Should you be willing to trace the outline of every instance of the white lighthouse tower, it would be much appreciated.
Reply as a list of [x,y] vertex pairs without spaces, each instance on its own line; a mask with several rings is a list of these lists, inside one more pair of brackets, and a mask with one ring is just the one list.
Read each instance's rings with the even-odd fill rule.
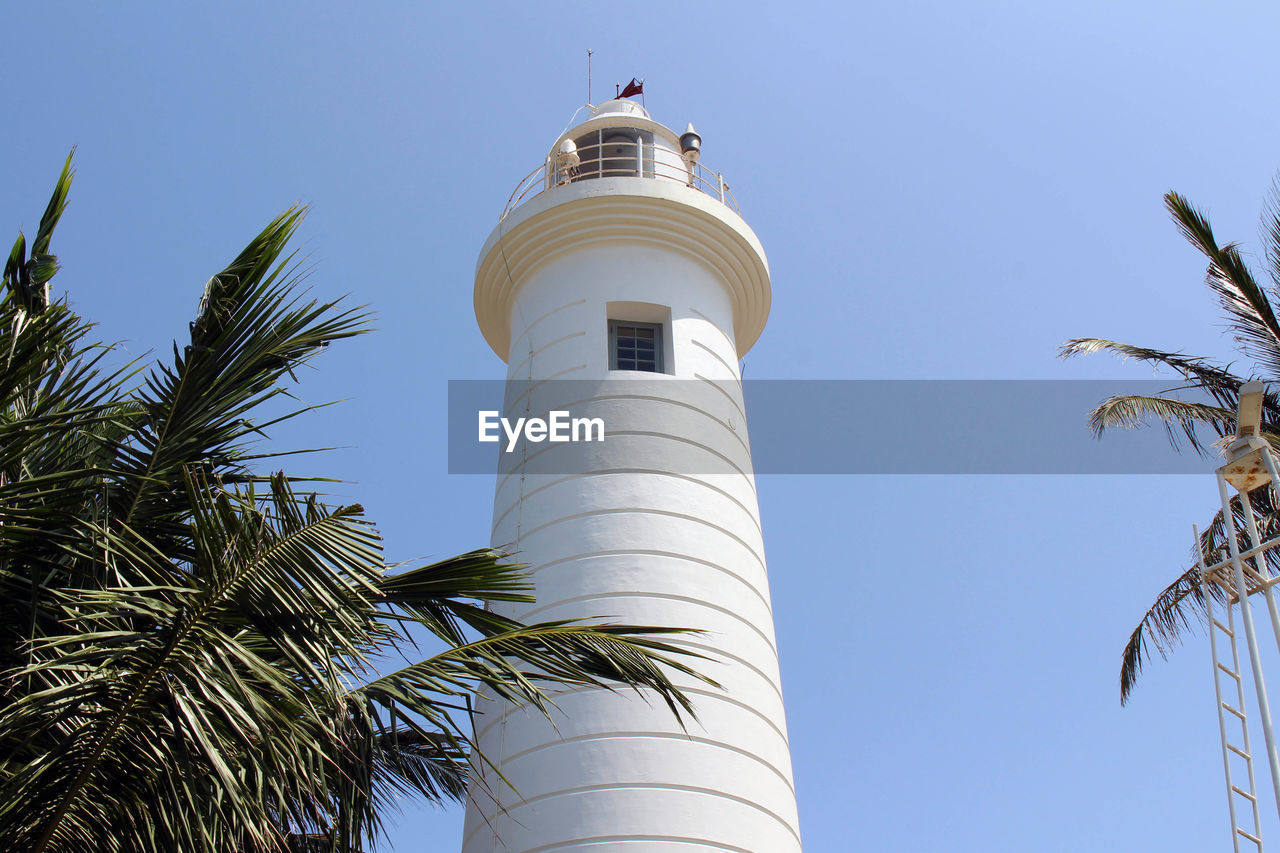
[[743,405],[739,361],[760,335],[770,307],[769,267],[757,237],[740,216],[723,180],[698,164],[700,140],[691,126],[683,136],[656,122],[635,102],[613,99],[555,141],[543,163],[518,189],[479,255],[474,290],[476,318],[489,344],[508,364],[507,416],[545,416],[555,408],[604,422],[604,443],[524,444],[514,453],[500,452],[492,541],[525,563],[535,585],[536,604],[512,608],[508,614],[525,621],[581,619],[701,629],[676,641],[710,658],[695,665],[722,685],[687,684],[699,718],[683,729],[667,708],[626,691],[572,690],[556,694],[553,718],[496,700],[482,701],[476,720],[477,745],[493,768],[478,768],[483,784],[472,785],[464,832],[463,853],[738,851],[742,853],[798,853],[801,847],[760,521]]

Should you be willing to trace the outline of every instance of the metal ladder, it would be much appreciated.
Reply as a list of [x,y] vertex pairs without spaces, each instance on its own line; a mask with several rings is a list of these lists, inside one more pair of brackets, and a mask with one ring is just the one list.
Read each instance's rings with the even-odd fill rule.
[[[1253,843],[1258,851],[1262,850],[1260,815],[1250,739],[1245,710],[1244,688],[1236,638],[1234,609],[1229,600],[1225,613],[1226,625],[1216,617],[1206,572],[1202,559],[1200,565],[1202,586],[1208,618],[1216,700],[1234,852],[1241,853],[1240,838]],[[1247,775],[1247,788],[1242,788],[1233,781],[1231,754],[1243,761]],[[1238,797],[1248,802],[1253,822],[1252,833],[1241,826],[1237,807]],[[1221,679],[1224,675],[1234,683],[1234,706],[1224,700]],[[1230,651],[1230,667],[1219,658],[1219,634],[1226,636]],[[1231,741],[1228,734],[1228,714],[1232,725],[1238,724],[1240,733],[1239,745]]]

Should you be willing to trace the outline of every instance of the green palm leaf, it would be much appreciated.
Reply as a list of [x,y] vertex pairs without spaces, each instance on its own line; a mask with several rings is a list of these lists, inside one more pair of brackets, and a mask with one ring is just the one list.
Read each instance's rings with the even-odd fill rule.
[[1219,438],[1230,434],[1229,429],[1234,426],[1234,412],[1223,407],[1165,397],[1134,395],[1107,398],[1090,412],[1089,419],[1095,435],[1099,436],[1108,428],[1134,429],[1154,421],[1164,426],[1171,445],[1178,448],[1183,439],[1194,451],[1206,456],[1210,448],[1205,444],[1201,429],[1208,426]]
[[[136,385],[137,365],[115,366],[116,350],[90,340],[91,327],[43,288],[58,266],[48,249],[72,178],[68,159],[28,257],[25,238],[14,244],[0,292],[0,712],[0,835],[7,849],[30,851],[356,851],[369,849],[380,836],[383,818],[408,793],[434,801],[463,798],[475,755],[464,728],[479,691],[549,710],[551,688],[587,685],[657,697],[681,719],[693,709],[676,683],[699,678],[674,629],[561,623],[526,626],[489,611],[491,602],[531,602],[529,579],[495,551],[481,550],[394,573],[386,565],[379,534],[357,506],[331,506],[296,485],[312,478],[257,471],[258,460],[295,453],[255,447],[266,427],[311,408],[281,404],[295,373],[333,341],[366,331],[365,313],[299,296],[298,266],[287,248],[304,212],[293,208],[275,220],[207,285],[187,343]],[[444,650],[385,675],[377,668],[414,650],[425,631]]]
[[[1280,325],[1270,300],[1280,289],[1280,188],[1277,184],[1264,215],[1264,239],[1272,282],[1265,288],[1246,263],[1237,244],[1219,245],[1207,217],[1184,197],[1172,191],[1165,196],[1165,205],[1181,234],[1209,260],[1205,282],[1218,297],[1240,349],[1255,361],[1255,369],[1245,377],[1200,358],[1099,339],[1084,338],[1068,341],[1059,349],[1062,357],[1108,352],[1126,360],[1140,360],[1179,375],[1186,384],[1157,396],[1123,395],[1104,400],[1090,414],[1090,424],[1097,436],[1110,428],[1135,428],[1154,422],[1162,424],[1174,448],[1186,446],[1203,455],[1236,433],[1236,415],[1240,386],[1251,379],[1280,378]],[[1130,636],[1122,655],[1120,679],[1122,705],[1128,701],[1138,676],[1153,652],[1164,658],[1188,628],[1203,621],[1205,605],[1198,568],[1184,569],[1161,593]],[[1252,496],[1255,517],[1265,538],[1280,534],[1280,517],[1269,489]],[[1207,565],[1226,550],[1226,529],[1219,512],[1204,531],[1199,548]],[[1267,392],[1263,401],[1262,436],[1280,450],[1280,396]],[[1268,552],[1262,572],[1280,573],[1280,557]],[[1246,528],[1243,510],[1238,500],[1231,507],[1238,531]],[[1187,392],[1204,394],[1209,401],[1185,399]],[[1215,585],[1211,594],[1223,595]],[[1209,433],[1218,441],[1205,440]]]
[[1165,204],[1183,236],[1206,256],[1210,262],[1206,275],[1206,282],[1219,298],[1243,351],[1257,360],[1258,364],[1271,375],[1280,375],[1280,328],[1269,299],[1244,261],[1236,244],[1218,245],[1206,216],[1181,195],[1171,192],[1165,195]]

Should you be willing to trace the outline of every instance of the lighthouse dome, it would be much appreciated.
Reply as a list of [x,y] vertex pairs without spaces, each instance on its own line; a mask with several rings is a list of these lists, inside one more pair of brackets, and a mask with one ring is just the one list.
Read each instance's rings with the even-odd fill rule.
[[649,119],[648,111],[641,105],[629,99],[623,98],[606,101],[599,105],[593,107],[592,113],[593,117],[608,114],[620,114],[639,115]]

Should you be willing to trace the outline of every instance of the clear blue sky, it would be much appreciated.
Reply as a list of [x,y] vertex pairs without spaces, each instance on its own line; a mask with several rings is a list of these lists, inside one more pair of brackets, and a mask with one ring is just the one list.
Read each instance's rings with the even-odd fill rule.
[[[1209,209],[1220,235],[1257,247],[1257,215],[1280,161],[1275,90],[1280,7],[1265,3],[898,1],[851,4],[416,4],[12,4],[6,13],[0,233],[34,229],[67,149],[78,143],[78,177],[54,246],[65,266],[55,283],[134,354],[165,349],[193,314],[203,285],[271,217],[297,200],[313,205],[302,234],[316,292],[372,305],[380,331],[327,353],[301,389],[308,401],[348,398],[281,440],[347,447],[307,464],[352,481],[337,490],[367,505],[397,559],[444,555],[487,544],[493,484],[486,477],[445,474],[445,382],[505,375],[474,325],[471,298],[474,258],[516,182],[538,162],[586,96],[585,49],[594,48],[597,101],[618,81],[642,76],[653,117],[679,129],[692,119],[704,136],[704,164],[724,172],[771,258],[774,300],[769,328],[746,360],[749,378],[1143,378],[1151,372],[1099,358],[1059,363],[1054,349],[1070,336],[1098,336],[1224,358],[1232,353],[1196,256],[1162,213],[1161,194],[1174,187]],[[1116,677],[1122,643],[1155,594],[1182,569],[1193,522],[1207,520],[1217,501],[1208,461],[1201,476],[762,477],[760,489],[803,833],[808,851],[1226,850],[1226,817],[1206,643],[1202,635],[1147,672],[1130,707],[1119,708]],[[454,853],[462,812],[410,809],[387,845],[398,852]],[[947,442],[947,411],[938,411],[937,441]]]

